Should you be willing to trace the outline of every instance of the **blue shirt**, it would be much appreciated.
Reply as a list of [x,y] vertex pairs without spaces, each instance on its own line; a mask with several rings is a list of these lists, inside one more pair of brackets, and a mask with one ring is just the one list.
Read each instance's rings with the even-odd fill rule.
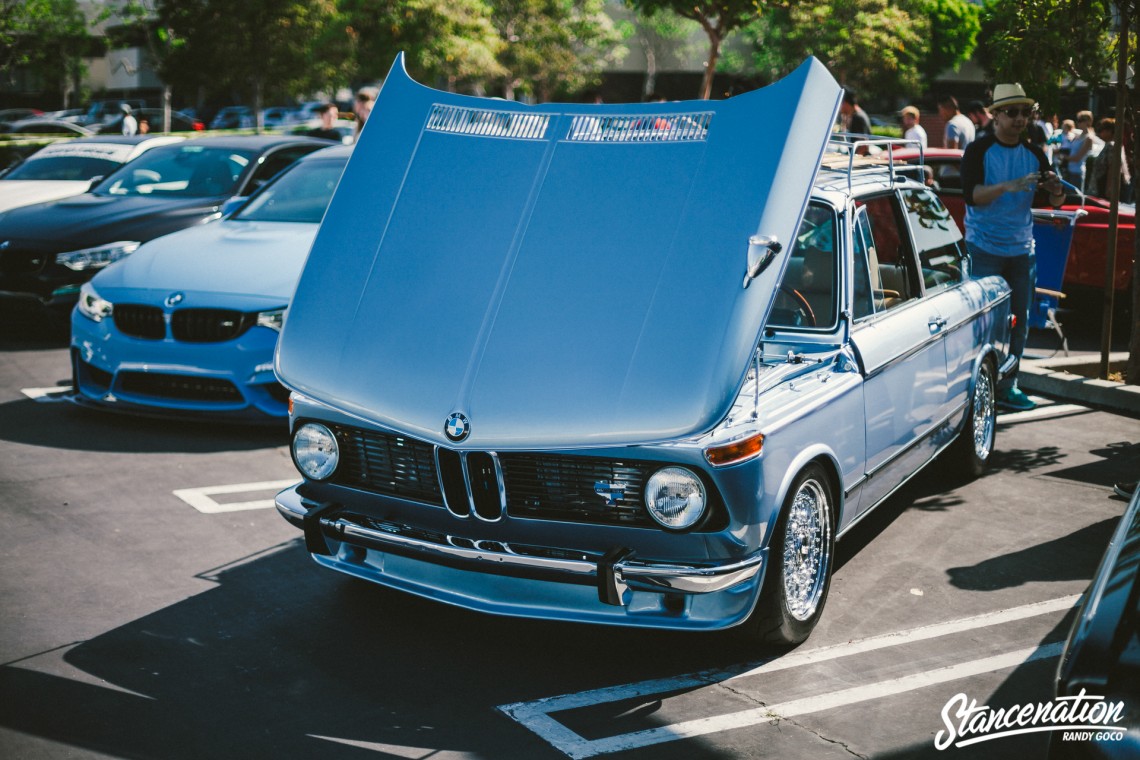
[[988,204],[976,205],[973,201],[974,188],[981,185],[992,185],[1049,170],[1049,164],[1040,148],[1024,140],[1012,146],[1001,143],[992,133],[970,144],[963,155],[961,174],[966,205],[965,228],[966,241],[996,256],[1017,256],[1033,252],[1033,226],[1032,211],[1036,193],[1030,190],[1004,193]]

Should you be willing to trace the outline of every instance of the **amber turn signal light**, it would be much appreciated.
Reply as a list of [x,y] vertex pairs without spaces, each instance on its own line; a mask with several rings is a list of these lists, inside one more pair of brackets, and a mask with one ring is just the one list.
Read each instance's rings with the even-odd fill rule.
[[738,463],[753,458],[761,453],[764,439],[764,435],[760,433],[755,434],[731,443],[707,448],[704,453],[707,461],[714,466],[721,466]]

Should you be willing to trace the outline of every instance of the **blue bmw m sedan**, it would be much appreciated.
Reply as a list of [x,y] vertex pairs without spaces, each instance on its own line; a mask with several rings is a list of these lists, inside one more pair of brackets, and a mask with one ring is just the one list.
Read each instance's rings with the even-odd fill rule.
[[81,404],[137,413],[285,423],[288,395],[273,375],[273,354],[287,307],[314,237],[352,149],[337,146],[307,155],[220,222],[198,226],[156,239],[105,270],[83,286],[72,319],[73,400]]

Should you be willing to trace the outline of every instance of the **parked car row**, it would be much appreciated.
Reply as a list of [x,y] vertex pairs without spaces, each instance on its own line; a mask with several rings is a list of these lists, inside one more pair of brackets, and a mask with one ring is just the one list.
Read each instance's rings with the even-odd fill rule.
[[152,148],[180,141],[181,137],[148,135],[91,137],[53,143],[44,147],[19,163],[0,173],[0,212],[13,208],[81,194],[92,188],[92,184]]

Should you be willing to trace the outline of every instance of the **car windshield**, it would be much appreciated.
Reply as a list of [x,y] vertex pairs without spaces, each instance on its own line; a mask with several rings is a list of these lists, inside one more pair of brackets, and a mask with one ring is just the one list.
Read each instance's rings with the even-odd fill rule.
[[6,180],[41,180],[88,181],[95,177],[109,174],[120,166],[120,162],[101,158],[69,156],[56,156],[27,160],[2,178]]
[[329,160],[312,160],[300,162],[259,193],[232,218],[243,221],[263,221],[309,223],[319,223],[330,201],[345,165],[347,159]]
[[108,178],[100,187],[97,194],[114,196],[135,195],[148,195],[178,197],[230,196],[236,193],[240,177],[254,159],[256,153],[228,148],[188,145],[165,149],[156,149],[127,164]]

